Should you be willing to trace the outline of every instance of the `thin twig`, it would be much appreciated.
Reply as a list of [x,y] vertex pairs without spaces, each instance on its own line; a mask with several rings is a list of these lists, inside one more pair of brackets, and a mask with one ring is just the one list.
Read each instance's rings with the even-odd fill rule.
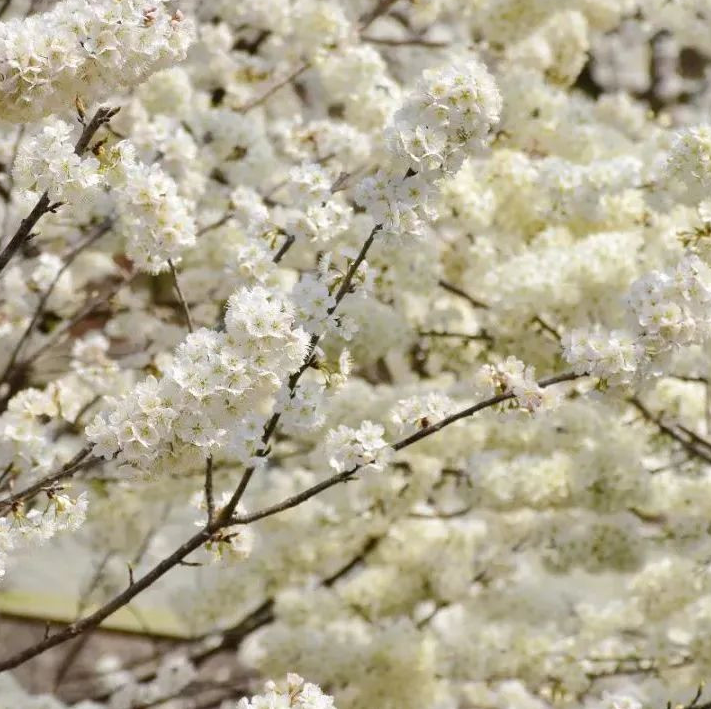
[[[353,479],[361,466],[357,466],[349,470],[336,474],[305,490],[288,498],[281,502],[256,512],[232,517],[231,524],[248,524],[297,506],[323,491],[343,482]],[[425,438],[430,436],[457,421],[469,417],[482,410],[516,397],[513,392],[507,392],[490,398],[449,416],[391,445],[392,450],[399,451]],[[573,381],[584,376],[570,372],[542,380],[537,384],[542,388],[546,388],[555,384]]]
[[168,259],[168,262],[172,276],[173,283],[186,323],[188,329],[190,333],[194,332],[193,323],[188,305],[180,286],[178,275],[173,262],[172,259]]
[[[485,409],[508,400],[515,398],[514,392],[507,392],[487,399],[457,413],[453,414],[430,426],[422,429],[396,443],[392,446],[396,451],[400,450],[435,433],[445,427],[461,419],[469,417],[481,410]],[[538,383],[541,388],[545,388],[560,383],[573,381],[583,376],[570,372],[542,380]]]
[[360,29],[361,33],[365,30],[380,16],[386,14],[389,10],[398,0],[379,0],[373,10],[366,14],[361,19]]
[[46,305],[61,277],[81,253],[109,231],[112,224],[111,220],[106,220],[96,228],[94,232],[76,246],[66,257],[63,264],[42,296],[27,327],[13,349],[11,356],[0,379],[0,383],[6,380],[16,361],[24,344],[29,337],[44,311]]
[[216,529],[207,526],[191,537],[150,571],[140,578],[110,601],[93,613],[78,621],[71,624],[62,630],[32,646],[0,662],[0,673],[18,666],[51,648],[59,645],[97,626],[119,609],[127,604],[136,596],[151,585],[191,553],[202,546],[205,542],[209,540]]
[[286,76],[269,87],[264,93],[248,102],[236,110],[240,113],[245,113],[264,103],[273,95],[282,88],[297,78],[308,69],[310,68],[310,62],[304,62]]
[[429,331],[426,330],[417,332],[418,336],[422,337],[439,338],[451,338],[469,340],[482,340],[491,341],[492,337],[486,333],[482,333],[474,334],[454,332],[444,331]]
[[558,330],[545,321],[541,316],[537,315],[533,318],[532,322],[536,323],[540,327],[542,331],[546,332],[551,335],[553,339],[560,343],[562,341],[562,337]]
[[13,461],[7,464],[5,468],[0,475],[0,491],[4,487],[9,477],[11,477],[13,469]]
[[705,448],[711,452],[711,442],[710,442],[697,433],[681,424],[677,424],[678,429],[688,436],[695,443],[701,445]]
[[78,324],[87,317],[92,314],[95,310],[115,296],[124,286],[129,284],[137,277],[140,272],[136,271],[128,274],[121,280],[116,283],[105,293],[89,303],[79,311],[67,322],[55,332],[53,332],[51,337],[36,350],[24,359],[21,364],[25,366],[33,362],[46,351],[55,345]]
[[402,39],[390,38],[383,38],[363,36],[361,39],[366,42],[391,47],[414,46],[436,49],[450,46],[450,42],[428,40],[418,37],[414,37]]
[[294,243],[296,239],[293,235],[287,235],[286,239],[273,258],[273,263],[279,263]]
[[479,309],[489,309],[488,305],[472,297],[465,291],[458,287],[443,280],[439,280],[438,285],[449,292],[460,297],[469,302],[472,307]]
[[[69,650],[62,660],[55,674],[53,688],[55,692],[63,682],[71,668],[92,636],[91,630],[80,637],[74,645],[70,646]],[[80,617],[86,606],[89,598],[100,582],[107,564],[113,555],[114,551],[109,551],[104,556],[98,565],[81,596],[79,600],[77,611],[77,617]]]
[[12,193],[14,186],[14,179],[12,167],[15,163],[20,144],[24,136],[25,128],[23,124],[19,129],[15,138],[11,159],[8,162],[8,170],[7,175],[8,179],[6,189],[8,196],[8,203],[3,216],[2,225],[2,231],[0,234],[0,244],[2,244],[7,228],[11,213],[10,204],[12,197]]
[[[658,427],[661,432],[679,443],[690,453],[694,456],[703,460],[708,463],[711,463],[711,453],[704,449],[700,449],[693,441],[686,438],[676,429],[664,423],[659,416],[654,415],[638,398],[631,398],[630,402],[642,415],[644,419]],[[711,448],[711,444],[704,441],[705,448]]]
[[[273,598],[269,598],[230,628],[224,631],[221,642],[215,646],[200,650],[191,656],[191,661],[198,664],[225,650],[236,651],[246,637],[260,628],[271,623],[275,619]],[[319,582],[323,587],[330,588],[347,575],[355,568],[364,562],[367,557],[374,551],[386,535],[381,535],[367,538],[362,547],[350,560]]]
[[11,496],[0,501],[0,514],[6,513],[10,509],[17,503],[27,501],[44,490],[49,488],[58,482],[72,476],[79,470],[98,461],[98,459],[90,455],[93,446],[84,446],[72,459],[62,466],[59,470],[44,477],[40,480],[21,491]]
[[[350,291],[353,279],[360,265],[364,260],[375,239],[376,234],[382,229],[382,225],[376,225],[368,236],[355,260],[351,264],[335,297],[335,304],[328,310],[329,316],[334,313],[345,296]],[[229,520],[234,513],[255,471],[254,467],[249,467],[244,472],[237,488],[225,507],[220,510],[218,520]],[[316,347],[320,339],[319,334],[312,334],[305,359],[300,367],[288,380],[289,391],[293,394],[300,378],[311,365]],[[271,417],[265,426],[261,439],[262,445],[260,455],[265,455],[271,438],[277,427],[281,414],[277,411]]]
[[382,228],[382,224],[378,224],[372,230],[362,247],[356,258],[351,264],[347,272],[335,297],[335,304],[327,312],[332,315],[341,301],[350,290],[353,279],[358,269],[366,257],[368,252],[372,245],[377,234]]
[[197,236],[200,236],[210,231],[218,228],[226,223],[235,216],[232,212],[228,212],[219,219],[198,229],[196,233]]
[[[255,471],[254,465],[245,470],[235,491],[227,503],[219,512],[217,519],[218,524],[225,527],[229,523],[250,482]],[[363,260],[373,241],[375,233],[381,228],[377,226],[371,233],[358,256],[347,273],[340,290],[337,295],[335,304],[329,310],[329,315],[334,312],[350,287],[350,283],[358,266]],[[315,350],[320,338],[319,334],[312,334],[305,359],[301,366],[289,379],[288,385],[290,393],[293,393],[300,378],[311,364]],[[275,431],[281,416],[280,412],[276,411],[271,417],[265,426],[261,438],[262,445],[259,455],[266,455],[271,437]]]
[[0,17],[2,17],[5,13],[9,7],[12,2],[12,0],[5,0],[0,8]]

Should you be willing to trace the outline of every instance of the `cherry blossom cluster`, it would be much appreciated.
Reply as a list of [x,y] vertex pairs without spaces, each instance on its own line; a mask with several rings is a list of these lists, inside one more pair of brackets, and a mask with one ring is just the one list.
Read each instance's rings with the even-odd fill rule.
[[[264,707],[283,707],[283,709],[335,709],[333,698],[323,693],[319,686],[306,681],[298,675],[292,673],[287,675],[286,680],[277,684],[271,680],[266,683],[262,695],[255,695],[251,699],[243,698],[234,705],[235,709],[260,709]],[[229,709],[229,705],[225,705],[225,709]]]
[[593,374],[611,384],[629,384],[638,375],[659,373],[673,350],[677,348],[705,342],[711,334],[711,318],[707,307],[711,299],[711,268],[695,255],[688,255],[674,268],[666,272],[652,271],[633,283],[628,298],[629,313],[634,329],[607,332],[600,328],[589,330],[573,330],[565,336],[565,359],[574,366],[576,372]]
[[121,86],[131,86],[144,80],[149,74],[184,58],[194,35],[194,25],[179,12],[171,13],[166,9],[164,0],[147,3],[142,0],[104,0],[88,3],[78,0],[61,0],[48,12],[0,23],[0,77],[0,108],[4,119],[19,122],[36,119],[54,112],[67,112],[67,102],[79,95],[85,102],[96,101]]
[[168,269],[170,260],[176,261],[185,250],[195,244],[196,230],[191,202],[179,194],[175,181],[158,165],[147,166],[135,158],[135,148],[129,141],[122,141],[106,151],[104,159],[107,181],[114,191],[119,221],[119,228],[126,240],[126,254],[139,269],[155,273]]
[[367,471],[380,472],[384,469],[390,457],[390,452],[383,437],[384,431],[383,426],[367,421],[363,421],[357,431],[343,425],[328,432],[325,442],[326,454],[330,465],[335,471],[340,473],[356,468]]
[[711,125],[701,124],[681,131],[676,135],[662,170],[661,180],[664,187],[673,192],[676,198],[692,205],[708,200],[711,188]]
[[500,121],[501,97],[494,79],[482,62],[471,60],[461,65],[425,72],[416,89],[395,114],[385,133],[385,139],[394,159],[388,168],[366,178],[359,184],[356,199],[370,212],[386,233],[422,234],[425,224],[435,213],[430,205],[437,193],[437,179],[457,172],[466,157],[478,154],[486,143],[492,128]]
[[554,408],[558,402],[558,395],[555,390],[542,388],[538,383],[535,376],[535,368],[525,363],[513,356],[509,356],[506,360],[495,365],[483,365],[474,375],[474,385],[477,392],[486,396],[493,396],[504,393],[513,393],[515,400],[520,407],[528,412],[533,413],[540,409],[547,409]]
[[74,499],[59,488],[46,491],[46,505],[39,507],[35,507],[26,512],[19,506],[0,518],[0,579],[5,573],[5,564],[7,556],[12,552],[20,551],[24,548],[39,546],[45,543],[57,533],[64,531],[76,531],[84,522],[89,501],[87,493],[83,492]]
[[292,199],[299,210],[291,217],[288,227],[289,233],[296,237],[327,242],[335,238],[350,226],[352,210],[339,195],[333,195],[332,188],[337,178],[317,164],[306,163],[292,169],[289,176],[289,183]]
[[415,91],[395,114],[386,135],[389,148],[415,173],[439,172],[450,173],[458,171],[465,157],[479,153],[486,143],[492,128],[499,122],[502,106],[501,96],[493,77],[481,62],[471,60],[441,70],[425,72]]
[[[0,181],[1,252],[20,234],[0,272],[0,559],[7,568],[2,587],[16,601],[49,573],[83,599],[85,624],[58,627],[27,649],[0,627],[0,669],[17,667],[27,692],[0,670],[0,699],[19,709],[64,708],[69,695],[78,709],[331,708],[629,709],[708,706],[708,691],[697,691],[711,670],[711,420],[708,395],[711,280],[711,39],[708,0],[174,0],[10,1],[0,3]],[[147,662],[83,652],[62,678],[32,668],[105,620],[122,626],[128,609],[183,639]],[[78,157],[75,147],[98,109],[107,116]],[[287,677],[251,696],[267,677]]]
[[606,331],[600,327],[590,330],[573,330],[564,337],[564,354],[566,361],[572,365],[577,374],[588,374],[597,377],[612,385],[631,383],[636,375],[644,349],[634,334],[623,330]]
[[276,293],[257,287],[239,289],[230,297],[225,315],[225,332],[202,329],[188,335],[176,350],[174,357],[161,378],[149,377],[121,399],[113,399],[103,414],[98,414],[86,430],[87,437],[94,446],[94,454],[109,459],[117,455],[119,462],[145,472],[157,472],[193,462],[222,447],[245,465],[256,464],[260,447],[259,433],[266,419],[266,412],[260,412],[259,402],[268,402],[278,391],[286,376],[300,365],[306,354],[307,334],[294,326],[293,312],[288,300]]
[[79,157],[75,152],[72,126],[61,120],[50,120],[37,135],[21,143],[13,168],[13,176],[18,188],[27,190],[34,199],[46,191],[52,201],[70,202],[77,208],[102,200],[97,188],[110,188],[118,217],[118,227],[126,241],[126,254],[138,269],[155,273],[168,269],[168,260],[177,260],[184,250],[194,245],[196,229],[193,214],[193,204],[179,193],[175,181],[157,164],[147,166],[137,159],[135,147],[130,141],[122,141],[100,152],[101,162],[93,155]]
[[30,139],[22,142],[13,166],[13,177],[18,187],[35,194],[35,198],[46,191],[51,201],[75,201],[79,199],[87,199],[92,189],[100,185],[102,181],[99,172],[99,161],[92,155],[81,157],[75,153],[72,126],[61,120],[56,119],[47,121],[42,130]]

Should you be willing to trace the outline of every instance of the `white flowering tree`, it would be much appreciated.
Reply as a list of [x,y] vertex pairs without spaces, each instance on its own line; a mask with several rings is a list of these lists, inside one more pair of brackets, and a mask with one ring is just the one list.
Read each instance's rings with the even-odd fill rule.
[[[700,0],[1,0],[0,28],[0,593],[22,594],[29,567],[48,552],[80,591],[75,622],[49,624],[34,642],[0,647],[0,709],[649,709],[711,707],[704,685],[711,671],[711,3]],[[181,619],[181,639],[144,658],[86,657],[94,632],[151,593]],[[90,673],[72,671],[80,654]]]

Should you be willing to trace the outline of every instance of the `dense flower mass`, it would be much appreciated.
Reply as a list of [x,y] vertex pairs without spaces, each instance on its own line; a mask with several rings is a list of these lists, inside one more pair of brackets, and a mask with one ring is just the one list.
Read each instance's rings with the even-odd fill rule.
[[49,12],[24,19],[17,18],[0,24],[0,109],[3,119],[16,122],[36,119],[54,112],[65,113],[67,96],[78,95],[86,102],[102,98],[118,87],[134,85],[145,79],[149,74],[184,58],[192,37],[192,23],[177,11],[171,15],[165,7],[165,0],[152,0],[151,4],[140,0],[100,0],[88,3],[83,0],[61,0]]
[[333,698],[324,694],[318,686],[304,681],[301,677],[295,674],[288,674],[285,683],[280,688],[272,681],[266,683],[263,694],[254,696],[250,700],[243,698],[236,704],[236,709],[259,709],[263,707],[279,707],[299,709],[335,709]]
[[[0,615],[0,709],[704,709],[711,706],[711,463],[711,5],[703,0],[0,0]],[[127,631],[106,641],[105,628]]]
[[190,334],[177,348],[172,362],[166,365],[166,373],[159,379],[152,377],[138,384],[132,392],[117,400],[109,400],[108,411],[97,415],[85,432],[95,455],[110,459],[118,454],[118,461],[147,472],[175,469],[184,459],[193,460],[202,448],[203,456],[224,446],[245,465],[252,464],[260,446],[258,434],[265,421],[265,413],[260,414],[260,406],[276,393],[286,375],[299,367],[306,354],[307,338],[303,329],[293,329],[293,317],[287,300],[258,287],[253,289],[241,288],[230,297],[225,317],[225,332],[218,332],[204,328]]
[[195,244],[196,230],[193,214],[193,207],[189,200],[179,194],[174,180],[157,165],[147,166],[135,158],[135,149],[130,143],[123,141],[114,146],[104,158],[106,162],[106,176],[114,192],[119,224],[118,230],[124,234],[126,241],[126,254],[139,269],[155,273],[168,269],[170,260],[178,260],[183,251]]
[[46,191],[52,201],[63,201],[86,198],[86,193],[100,184],[99,163],[95,156],[81,157],[75,153],[74,140],[72,140],[72,127],[62,120],[49,122],[34,139],[25,141],[18,151],[13,168],[13,177],[18,188],[35,193],[35,198]]
[[420,81],[417,89],[394,115],[387,137],[391,150],[401,158],[412,171],[426,173],[439,170],[449,172],[458,170],[465,157],[480,150],[492,127],[498,123],[501,111],[501,98],[494,79],[480,62],[470,60],[438,71],[428,71]]

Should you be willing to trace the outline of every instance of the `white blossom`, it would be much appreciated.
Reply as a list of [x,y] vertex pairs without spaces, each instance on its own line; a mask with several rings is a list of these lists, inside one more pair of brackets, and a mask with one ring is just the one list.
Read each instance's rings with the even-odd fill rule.
[[160,0],[148,6],[138,0],[103,0],[88,4],[80,0],[60,0],[50,11],[0,23],[0,42],[2,58],[0,65],[0,103],[4,119],[18,122],[36,119],[52,112],[66,110],[66,104],[79,95],[87,103],[101,98],[117,87],[137,84],[154,71],[184,57],[193,37],[193,23],[179,12],[171,14]]

